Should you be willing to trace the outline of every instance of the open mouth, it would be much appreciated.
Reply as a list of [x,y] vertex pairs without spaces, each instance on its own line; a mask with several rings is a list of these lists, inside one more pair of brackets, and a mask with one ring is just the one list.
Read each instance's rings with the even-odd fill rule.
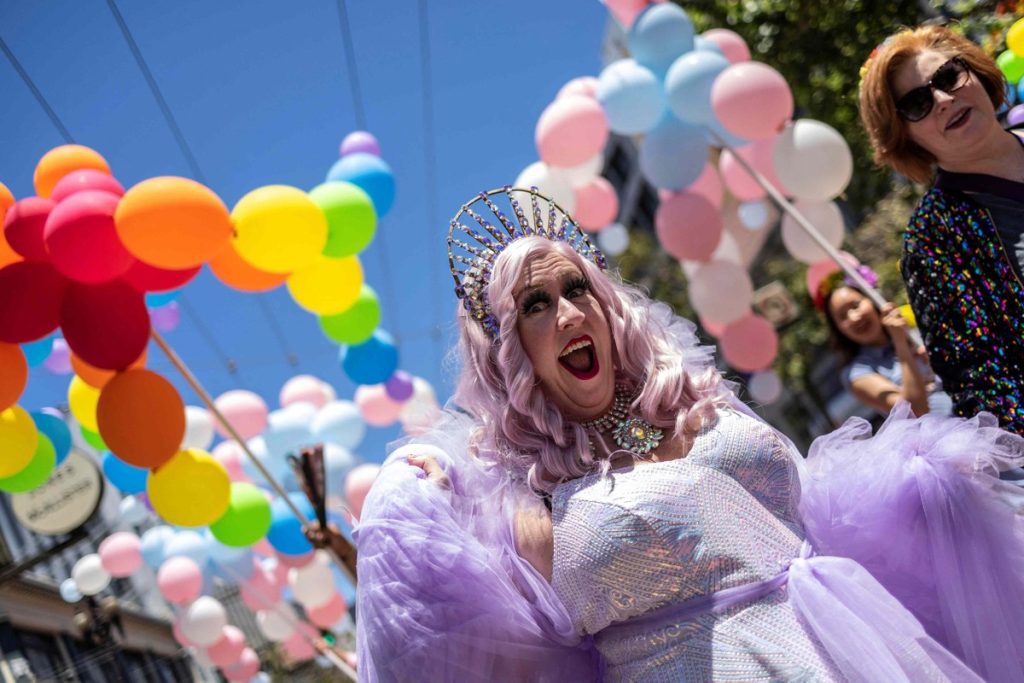
[[558,361],[568,372],[578,379],[585,380],[593,378],[599,372],[599,363],[597,359],[596,352],[592,339],[587,335],[573,339],[568,342],[559,355]]
[[971,112],[970,108],[966,108],[952,117],[946,126],[946,130],[956,129],[965,125],[969,118]]

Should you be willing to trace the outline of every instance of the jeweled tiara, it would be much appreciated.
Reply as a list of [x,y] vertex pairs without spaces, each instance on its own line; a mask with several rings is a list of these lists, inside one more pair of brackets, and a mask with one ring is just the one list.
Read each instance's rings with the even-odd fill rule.
[[[462,301],[465,308],[493,339],[498,336],[499,327],[486,298],[486,290],[497,256],[509,245],[522,237],[538,236],[567,243],[578,253],[605,270],[606,264],[604,256],[590,241],[588,236],[555,201],[539,193],[536,187],[525,189],[508,186],[481,193],[461,207],[450,223],[448,238],[448,255],[451,272],[455,282],[455,293]],[[515,218],[514,223],[497,204],[495,200],[507,204]],[[482,216],[482,205],[497,221],[497,226]],[[529,201],[533,222],[525,214],[521,202]],[[465,217],[473,220],[467,225],[461,221]]]

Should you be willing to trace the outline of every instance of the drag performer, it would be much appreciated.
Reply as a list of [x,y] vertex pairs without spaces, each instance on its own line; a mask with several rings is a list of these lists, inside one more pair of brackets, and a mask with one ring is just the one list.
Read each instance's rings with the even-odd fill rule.
[[693,325],[606,272],[604,259],[568,215],[534,191],[505,189],[483,194],[463,207],[450,224],[449,255],[458,297],[463,368],[452,409],[433,432],[393,451],[366,501],[355,536],[359,550],[358,622],[360,674],[365,681],[636,680],[849,680],[853,681],[980,680],[1024,680],[1019,635],[1024,606],[1013,491],[997,479],[998,469],[1021,459],[1022,440],[995,427],[993,418],[916,420],[901,403],[875,438],[857,421],[817,444],[807,464],[787,439],[747,411],[715,369],[710,349],[698,347]]

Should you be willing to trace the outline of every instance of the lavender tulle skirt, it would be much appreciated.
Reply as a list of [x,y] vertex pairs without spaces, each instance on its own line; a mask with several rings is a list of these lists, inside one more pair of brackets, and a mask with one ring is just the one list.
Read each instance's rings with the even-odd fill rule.
[[1024,439],[999,429],[996,418],[984,413],[968,420],[929,415],[914,419],[908,404],[900,403],[873,437],[869,423],[853,418],[832,434],[817,439],[810,450],[800,507],[807,535],[819,554],[849,557],[864,567],[919,620],[928,633],[988,681],[1024,681],[1024,519],[1021,515],[1024,493],[1018,486],[999,480],[999,474],[1024,463]]

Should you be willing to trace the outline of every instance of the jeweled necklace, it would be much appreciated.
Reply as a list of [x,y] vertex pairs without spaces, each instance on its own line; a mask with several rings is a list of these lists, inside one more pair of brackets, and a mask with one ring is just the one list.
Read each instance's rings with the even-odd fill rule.
[[645,456],[658,446],[663,437],[663,430],[638,417],[629,415],[629,406],[639,392],[639,388],[631,392],[628,385],[616,383],[613,403],[608,412],[598,418],[580,423],[584,428],[592,429],[601,434],[610,431],[616,445],[639,456]]

